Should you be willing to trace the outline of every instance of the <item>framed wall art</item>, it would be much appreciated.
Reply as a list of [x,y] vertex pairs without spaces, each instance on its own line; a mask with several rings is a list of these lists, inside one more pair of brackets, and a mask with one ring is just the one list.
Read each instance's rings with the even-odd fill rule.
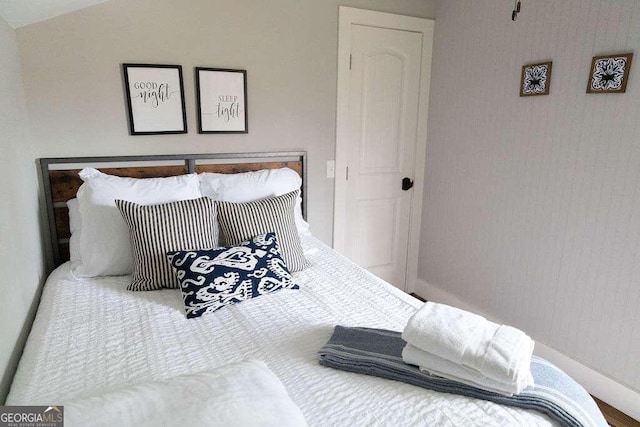
[[592,59],[591,69],[586,93],[624,93],[626,89],[630,67],[632,62],[633,54],[629,53],[626,54],[597,56]]
[[247,87],[246,70],[238,70],[196,67],[196,83],[197,105],[199,133],[248,133],[247,100]]
[[126,95],[129,117],[129,129],[131,135],[172,134],[187,133],[187,127],[182,72],[182,67],[178,65],[166,65],[136,64],[124,63],[123,67]]
[[525,65],[522,67],[520,91],[520,96],[523,97],[528,96],[545,95],[549,94],[551,78],[552,62],[546,62],[535,64]]

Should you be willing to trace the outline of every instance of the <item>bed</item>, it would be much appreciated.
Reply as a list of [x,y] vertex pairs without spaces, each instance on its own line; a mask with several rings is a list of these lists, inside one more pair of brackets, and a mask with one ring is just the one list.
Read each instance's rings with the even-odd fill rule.
[[[317,351],[327,342],[335,325],[356,326],[401,330],[409,318],[422,303],[357,266],[310,235],[301,235],[302,249],[311,266],[293,274],[299,290],[289,289],[243,302],[194,319],[186,319],[180,291],[173,288],[140,293],[128,291],[129,276],[74,278],[67,260],[70,232],[65,202],[74,197],[80,183],[77,170],[87,165],[99,165],[103,171],[126,176],[147,177],[206,171],[233,173],[269,168],[289,167],[306,178],[305,152],[268,153],[101,158],[45,159],[41,161],[51,231],[52,249],[56,266],[46,282],[37,314],[7,400],[7,405],[59,405],[129,387],[136,384],[214,369],[235,362],[249,359],[263,361],[281,382],[310,425],[360,425],[543,426],[556,424],[544,414],[456,395],[434,392],[399,382],[332,369],[318,365]],[[303,183],[303,195],[310,197]]]

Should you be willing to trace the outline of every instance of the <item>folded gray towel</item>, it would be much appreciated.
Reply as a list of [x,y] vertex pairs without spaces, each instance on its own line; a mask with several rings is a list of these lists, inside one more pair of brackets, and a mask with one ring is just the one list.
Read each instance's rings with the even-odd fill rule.
[[328,342],[318,353],[320,357],[320,364],[347,371],[375,376],[403,382],[439,392],[453,393],[490,401],[500,404],[534,410],[544,413],[565,426],[588,427],[608,426],[594,401],[584,389],[561,370],[543,359],[533,355],[531,362],[531,371],[536,385],[527,388],[518,395],[506,396],[479,389],[465,384],[421,372],[418,367],[404,363],[402,359],[402,350],[406,344],[399,332],[366,328],[351,328],[336,326],[333,334]]

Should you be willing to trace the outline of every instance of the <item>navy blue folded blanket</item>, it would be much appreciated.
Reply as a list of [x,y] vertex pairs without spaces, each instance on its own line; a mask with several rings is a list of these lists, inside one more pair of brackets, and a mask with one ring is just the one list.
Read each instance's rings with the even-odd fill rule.
[[561,425],[578,427],[607,426],[607,423],[590,395],[578,384],[562,371],[542,358],[532,356],[531,370],[536,385],[528,388],[518,395],[506,396],[487,391],[420,371],[418,367],[404,363],[401,354],[406,343],[399,332],[377,329],[336,326],[330,340],[319,350],[320,364],[337,369],[395,380],[440,392],[453,393],[494,402],[500,404],[539,411],[558,421]]

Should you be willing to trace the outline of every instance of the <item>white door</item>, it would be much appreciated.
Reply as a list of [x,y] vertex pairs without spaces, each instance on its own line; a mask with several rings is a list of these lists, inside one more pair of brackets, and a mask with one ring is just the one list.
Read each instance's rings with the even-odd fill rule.
[[[425,155],[417,150],[423,58],[423,33],[351,23],[350,31],[350,69],[348,75],[348,108],[346,112],[345,138],[336,144],[347,145],[337,149],[345,156],[337,163],[344,166],[343,194],[345,195],[341,238],[339,251],[374,274],[402,289],[406,289],[408,253],[414,188],[406,188],[416,180],[416,157]],[[403,178],[408,183],[403,190]]]

